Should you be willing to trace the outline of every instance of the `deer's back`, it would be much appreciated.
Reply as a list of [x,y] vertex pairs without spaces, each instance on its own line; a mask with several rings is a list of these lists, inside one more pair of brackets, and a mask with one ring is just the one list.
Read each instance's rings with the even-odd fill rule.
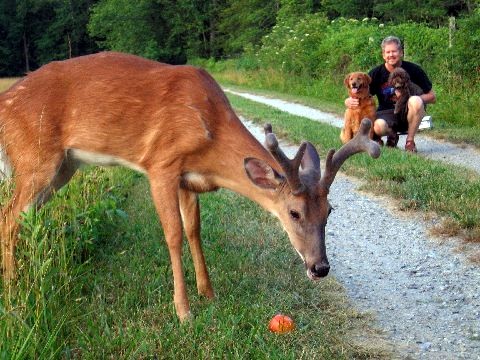
[[80,149],[117,156],[134,163],[148,163],[152,155],[151,148],[162,149],[161,153],[170,156],[169,151],[174,150],[178,156],[201,151],[213,139],[218,136],[223,123],[238,121],[222,91],[211,77],[204,71],[190,66],[176,66],[164,64],[125,54],[107,52],[51,63],[28,75],[0,96],[0,120],[3,141],[13,148],[28,148],[35,144],[42,144],[42,149]]

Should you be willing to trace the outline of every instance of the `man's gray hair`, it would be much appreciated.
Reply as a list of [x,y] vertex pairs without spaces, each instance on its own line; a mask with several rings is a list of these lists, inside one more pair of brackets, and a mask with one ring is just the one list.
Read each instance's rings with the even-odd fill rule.
[[389,44],[394,43],[397,45],[398,49],[402,50],[402,43],[400,39],[398,37],[394,36],[386,36],[388,37],[384,38],[381,44],[382,51],[385,50],[386,45]]

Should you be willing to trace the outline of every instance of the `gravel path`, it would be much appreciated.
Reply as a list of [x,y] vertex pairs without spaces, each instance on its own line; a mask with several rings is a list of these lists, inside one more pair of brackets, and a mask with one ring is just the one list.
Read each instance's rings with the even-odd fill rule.
[[[334,208],[327,227],[327,249],[332,268],[332,274],[344,285],[351,300],[362,311],[372,312],[375,316],[379,327],[383,329],[391,340],[400,359],[480,359],[480,268],[470,263],[461,252],[456,251],[457,247],[455,241],[441,241],[428,235],[427,230],[430,224],[423,221],[419,214],[405,214],[396,210],[392,200],[359,192],[357,181],[338,174],[331,190],[330,200]],[[420,154],[441,160],[456,163],[480,172],[480,159],[476,150],[460,148],[450,144],[440,143],[422,136],[418,138],[417,146]],[[317,110],[277,100],[262,98],[262,102],[278,101],[282,110],[290,112],[302,111],[303,116],[322,122],[322,113]],[[263,130],[244,119],[249,129],[263,142]],[[330,114],[324,114],[327,123],[341,126],[341,120]],[[296,147],[287,147],[285,152],[291,156],[296,152]]]

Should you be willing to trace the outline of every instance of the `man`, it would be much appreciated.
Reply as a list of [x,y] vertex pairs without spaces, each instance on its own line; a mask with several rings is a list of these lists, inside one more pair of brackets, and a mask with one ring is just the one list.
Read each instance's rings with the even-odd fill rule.
[[[383,144],[380,138],[387,135],[387,146],[396,148],[399,138],[398,132],[407,132],[405,150],[411,152],[417,152],[414,139],[421,121],[425,114],[425,105],[436,101],[436,96],[432,88],[431,82],[426,74],[421,67],[413,63],[402,60],[403,56],[403,51],[400,39],[394,36],[388,36],[382,42],[382,55],[385,63],[372,69],[369,74],[372,79],[370,86],[370,93],[377,97],[379,105],[377,111],[377,118],[374,122],[374,131],[378,142]],[[408,100],[407,104],[408,110],[406,118],[397,119],[394,115],[394,90],[388,86],[388,78],[390,73],[397,67],[401,67],[409,74],[411,81],[416,84],[423,90],[424,94],[417,96],[411,96]],[[358,104],[358,100],[350,97],[345,100],[345,105],[350,108],[355,108]]]

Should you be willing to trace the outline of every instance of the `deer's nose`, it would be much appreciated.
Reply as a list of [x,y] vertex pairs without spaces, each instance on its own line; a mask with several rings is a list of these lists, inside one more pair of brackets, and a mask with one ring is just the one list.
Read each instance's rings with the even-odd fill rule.
[[327,263],[319,263],[321,264],[317,264],[313,265],[310,269],[311,273],[314,277],[324,277],[328,275],[330,269],[330,265]]

